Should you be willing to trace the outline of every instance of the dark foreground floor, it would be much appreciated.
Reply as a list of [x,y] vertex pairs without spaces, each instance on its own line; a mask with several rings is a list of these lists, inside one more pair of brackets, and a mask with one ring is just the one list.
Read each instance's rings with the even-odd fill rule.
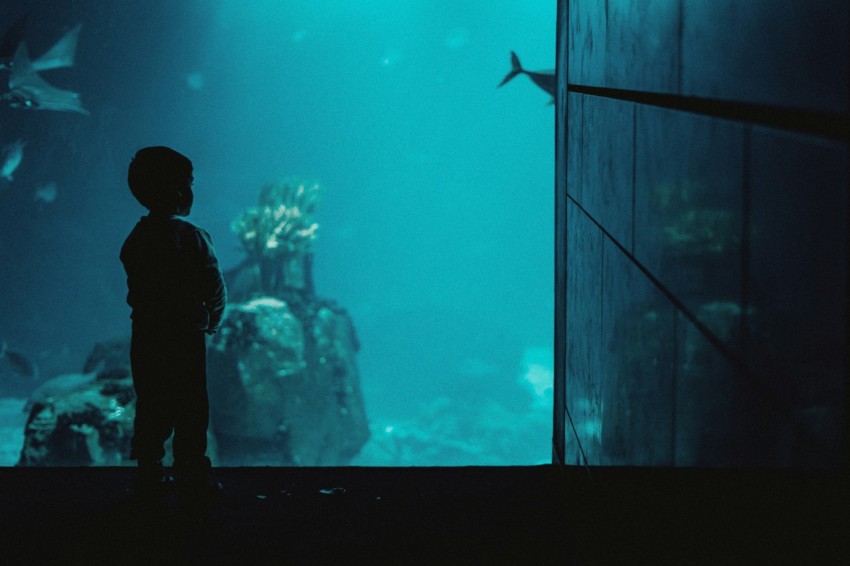
[[499,468],[234,468],[216,470],[228,491],[223,500],[207,507],[186,506],[175,496],[150,509],[132,503],[127,492],[134,470],[121,468],[0,469],[0,564],[211,564],[829,564],[846,564],[849,533],[845,502],[846,486],[838,476],[749,471],[745,472],[609,468],[588,470],[544,466]]

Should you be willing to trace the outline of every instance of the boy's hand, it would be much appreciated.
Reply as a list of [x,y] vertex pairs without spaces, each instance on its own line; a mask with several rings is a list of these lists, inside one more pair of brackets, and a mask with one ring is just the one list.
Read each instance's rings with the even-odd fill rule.
[[205,329],[205,331],[206,334],[211,335],[215,334],[218,330],[218,328],[209,328]]

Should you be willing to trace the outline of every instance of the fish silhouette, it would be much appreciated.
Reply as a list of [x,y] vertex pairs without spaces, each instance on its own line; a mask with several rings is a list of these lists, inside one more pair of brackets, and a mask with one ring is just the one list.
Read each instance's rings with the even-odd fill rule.
[[[78,24],[66,33],[44,54],[32,61],[32,66],[35,71],[41,71],[60,68],[72,67],[74,63],[77,44],[82,24]],[[24,36],[29,14],[25,13],[16,20],[5,33],[0,40],[0,69],[7,69],[12,68],[18,48],[24,41]]]
[[[25,42],[21,42],[18,46],[11,68],[11,74],[9,80],[9,91],[2,95],[3,99],[9,101],[11,106],[15,108],[76,112],[89,115],[89,111],[82,106],[79,93],[54,87],[48,83],[37,73],[32,61],[30,60]],[[62,65],[68,61],[67,57],[56,56],[46,61],[50,68],[54,68],[58,65]]]
[[525,74],[540,88],[549,94],[552,98],[552,102],[554,102],[556,84],[554,71],[540,72],[527,71],[523,68],[517,55],[512,50],[511,59],[512,69],[505,77],[497,88],[502,86],[511,80],[516,76],[520,74]]
[[5,341],[0,344],[0,360],[6,360],[15,372],[24,377],[33,378],[37,376],[37,370],[33,363],[21,354],[15,351],[9,350]]
[[0,167],[0,177],[6,178],[9,182],[13,181],[13,174],[20,164],[23,159],[23,149],[26,144],[24,140],[20,139],[9,144],[3,148],[3,161]]
[[78,24],[67,32],[46,52],[35,60],[30,60],[24,36],[29,14],[24,14],[18,18],[0,39],[0,69],[9,70],[8,89],[0,98],[9,102],[10,106],[17,108],[77,112],[88,115],[89,113],[81,104],[78,93],[71,91],[57,88],[45,81],[37,72],[74,66],[76,49],[82,24]]

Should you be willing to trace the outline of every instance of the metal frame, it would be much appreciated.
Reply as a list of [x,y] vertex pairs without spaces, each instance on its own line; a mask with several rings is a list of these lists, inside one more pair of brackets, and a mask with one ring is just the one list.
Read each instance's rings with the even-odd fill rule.
[[566,382],[566,356],[567,276],[566,271],[567,261],[567,192],[566,188],[567,170],[567,133],[568,123],[567,116],[568,106],[567,102],[569,11],[569,0],[558,0],[557,17],[556,62],[557,66],[556,74],[555,151],[555,194],[554,269],[555,273],[554,288],[554,381],[552,458],[554,464],[565,466],[566,447],[565,442]]

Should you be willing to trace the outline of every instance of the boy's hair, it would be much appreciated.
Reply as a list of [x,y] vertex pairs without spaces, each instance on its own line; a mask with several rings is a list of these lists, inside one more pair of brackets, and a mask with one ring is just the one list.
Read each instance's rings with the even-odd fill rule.
[[144,147],[137,151],[128,168],[128,183],[131,193],[146,209],[172,213],[179,207],[177,190],[191,178],[193,167],[192,162],[185,156],[170,148],[162,146]]

